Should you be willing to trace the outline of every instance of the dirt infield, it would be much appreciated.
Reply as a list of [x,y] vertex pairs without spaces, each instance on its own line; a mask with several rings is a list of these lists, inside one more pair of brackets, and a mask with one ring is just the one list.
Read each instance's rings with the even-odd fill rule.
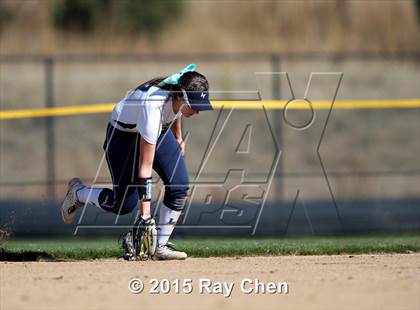
[[[404,255],[308,256],[248,257],[234,258],[193,258],[179,262],[128,262],[117,260],[79,261],[73,262],[1,262],[0,309],[212,309],[216,308],[221,309],[420,309],[420,254],[402,254]],[[266,284],[270,282],[282,282],[280,293],[266,294],[245,294],[239,285],[244,278],[257,279]],[[181,280],[180,294],[176,294],[174,286],[169,294],[149,294],[151,287],[149,283],[152,278],[173,280],[177,278]],[[214,281],[235,283],[230,297],[225,297],[221,294],[209,294],[204,287],[200,295],[200,279],[210,279]],[[144,291],[139,294],[129,293],[128,283],[131,278],[140,278],[144,283]],[[182,293],[182,281],[191,277],[193,290],[191,294]],[[248,290],[254,286],[246,283],[243,290]],[[218,286],[214,282],[210,289],[217,290]],[[289,287],[286,295],[284,281]]]

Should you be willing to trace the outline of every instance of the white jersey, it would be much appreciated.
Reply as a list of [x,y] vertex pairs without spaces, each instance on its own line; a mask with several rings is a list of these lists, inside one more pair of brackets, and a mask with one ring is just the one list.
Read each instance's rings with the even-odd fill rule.
[[181,116],[181,113],[175,114],[172,107],[172,100],[169,95],[169,91],[161,89],[155,86],[149,88],[139,89],[132,91],[114,107],[111,118],[111,124],[120,130],[128,132],[139,132],[142,137],[149,143],[156,144],[163,126],[168,126],[175,120]]

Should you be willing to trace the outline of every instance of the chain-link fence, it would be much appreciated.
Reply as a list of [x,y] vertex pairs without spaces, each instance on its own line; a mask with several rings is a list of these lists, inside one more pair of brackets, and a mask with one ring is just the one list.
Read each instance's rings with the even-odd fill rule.
[[[403,205],[403,216],[419,216],[420,194],[419,141],[420,111],[418,107],[380,106],[381,102],[419,99],[419,67],[420,53],[358,53],[336,54],[309,53],[297,54],[119,55],[0,56],[0,110],[53,108],[116,102],[128,91],[147,79],[172,73],[192,61],[198,64],[198,70],[207,76],[214,96],[224,100],[247,99],[255,94],[266,100],[287,100],[305,97],[305,88],[309,90],[308,99],[315,102],[332,102],[337,84],[335,73],[343,73],[333,108],[319,108],[315,105],[316,121],[304,130],[296,130],[285,117],[284,109],[221,109],[183,121],[184,133],[188,134],[186,158],[192,184],[221,184],[231,188],[238,184],[258,185],[262,191],[240,192],[232,199],[240,204],[250,203],[240,195],[263,199],[275,205],[290,205],[282,216],[284,222],[279,230],[275,219],[268,220],[271,232],[281,230],[292,222],[294,212],[300,208],[306,224],[312,231],[316,231],[308,203],[332,204],[344,214],[350,210],[343,205],[350,202],[353,211],[367,204],[373,218],[377,213],[394,212]],[[19,201],[31,204],[62,199],[68,179],[77,175],[89,184],[96,178],[100,183],[110,183],[110,177],[106,165],[101,167],[102,145],[109,112],[55,117],[2,119],[0,125],[1,201]],[[377,108],[336,108],[342,102],[379,102]],[[290,110],[289,117],[299,123],[308,118],[307,110]],[[213,188],[210,192],[216,197],[224,197],[225,193]],[[387,203],[395,209],[378,210]],[[249,216],[257,216],[259,211],[252,211]]]

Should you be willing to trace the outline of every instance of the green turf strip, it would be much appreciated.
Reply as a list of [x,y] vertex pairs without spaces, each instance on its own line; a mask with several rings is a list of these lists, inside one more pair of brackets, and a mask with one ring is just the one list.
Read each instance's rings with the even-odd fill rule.
[[[191,257],[232,256],[275,255],[323,255],[346,254],[383,253],[401,253],[420,252],[420,235],[411,235],[409,236],[368,236],[346,237],[286,237],[258,238],[254,237],[242,238],[194,238],[174,240],[175,245],[181,250],[185,250]],[[1,242],[0,247],[0,260],[19,261],[52,260],[75,260],[109,258],[118,258],[122,255],[117,239],[83,239],[77,238],[69,239],[13,239]]]

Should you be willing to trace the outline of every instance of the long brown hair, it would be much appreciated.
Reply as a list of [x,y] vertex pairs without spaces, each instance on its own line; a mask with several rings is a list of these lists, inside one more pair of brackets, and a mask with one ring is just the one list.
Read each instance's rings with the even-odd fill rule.
[[180,91],[178,85],[173,85],[169,84],[159,85],[166,77],[157,77],[143,83],[136,88],[136,90],[140,89],[144,87],[155,86],[160,88],[163,89],[171,91],[173,90],[176,91],[176,90]]
[[160,88],[166,90],[170,91],[170,95],[173,96],[178,97],[182,96],[182,90],[189,91],[209,91],[209,84],[205,76],[199,73],[194,71],[195,72],[188,72],[183,75],[179,80],[178,85],[169,84],[159,85],[166,77],[157,77],[150,80],[138,86],[136,89],[137,90],[147,86],[155,86]]

